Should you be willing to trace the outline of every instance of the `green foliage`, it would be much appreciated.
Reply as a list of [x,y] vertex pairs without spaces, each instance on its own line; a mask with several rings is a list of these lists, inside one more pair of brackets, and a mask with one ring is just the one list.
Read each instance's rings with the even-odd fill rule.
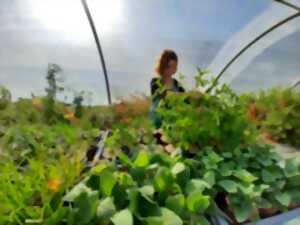
[[[51,225],[58,224],[68,215],[69,210],[63,206],[63,194],[77,182],[82,166],[80,162],[82,155],[87,148],[94,135],[92,131],[86,131],[67,124],[58,123],[53,126],[49,126],[41,124],[33,124],[29,125],[25,123],[24,125],[20,124],[6,128],[6,131],[0,139],[0,198],[2,203],[0,207],[0,224],[15,224],[34,223]],[[84,139],[82,133],[86,133]]]
[[[78,111],[85,113],[74,122],[62,119],[54,120],[48,125],[42,123],[44,115],[32,106],[30,101],[22,100],[8,105],[0,116],[0,224],[44,224],[49,225],[62,224],[75,225],[118,224],[181,225],[209,224],[208,216],[219,214],[217,196],[223,195],[227,204],[227,209],[232,211],[237,222],[244,222],[248,219],[255,220],[259,218],[260,208],[274,208],[281,211],[287,210],[291,203],[300,204],[300,163],[294,159],[282,160],[268,145],[258,144],[256,139],[258,134],[257,123],[250,123],[247,112],[250,97],[239,97],[227,86],[215,87],[215,80],[205,80],[206,72],[200,72],[197,81],[198,85],[214,87],[210,90],[212,94],[203,93],[196,91],[180,94],[169,93],[165,100],[160,103],[159,112],[163,118],[162,132],[164,140],[175,147],[173,151],[168,151],[162,146],[157,144],[157,139],[153,136],[154,127],[144,114],[140,114],[134,111],[134,103],[122,103],[107,108],[82,106],[80,101]],[[112,134],[106,141],[105,159],[83,176],[79,173],[84,165],[80,162],[90,142],[98,133],[98,127],[111,128]],[[55,68],[51,69],[49,77],[48,97],[55,99]],[[55,106],[48,102],[55,111],[61,112],[69,111],[57,101]],[[138,103],[141,108],[146,109],[147,104],[143,101]],[[259,115],[258,119],[264,124],[268,119]],[[14,119],[16,109],[23,114]],[[125,145],[130,150],[127,155],[123,150]],[[102,115],[90,121],[96,115]],[[293,111],[294,105],[288,115]]]
[[59,115],[59,114],[56,110],[56,96],[58,92],[63,90],[63,87],[59,86],[57,83],[57,73],[61,72],[61,68],[58,65],[54,64],[50,64],[49,63],[47,72],[47,76],[46,78],[48,83],[48,87],[45,90],[47,94],[46,98],[44,100],[44,105],[45,109],[44,110],[45,118],[48,123],[53,123],[58,119]]
[[[214,89],[215,95],[210,95],[196,91],[181,94],[175,93],[169,93],[165,99],[159,106],[158,111],[163,120],[162,128],[169,139],[177,146],[189,151],[193,152],[206,147],[211,146],[215,149],[220,150],[231,150],[236,148],[253,142],[256,137],[256,130],[254,126],[249,123],[243,109],[240,104],[238,96],[233,93],[226,85]],[[204,76],[201,72],[197,78],[197,83],[206,83],[203,77]]]
[[58,159],[46,162],[41,160],[40,158],[34,159],[30,159],[26,168],[18,166],[14,162],[7,158],[0,163],[0,168],[1,172],[0,181],[1,186],[0,191],[1,205],[0,210],[1,224],[24,224],[25,222],[30,223],[30,221],[40,221],[39,223],[52,225],[53,224],[58,224],[67,214],[68,210],[63,207],[62,197],[64,192],[76,181],[80,171],[80,167],[75,171],[76,163],[79,167],[80,164],[72,159],[71,161],[65,156],[61,155]]
[[[114,217],[119,218],[127,208],[133,216],[133,220],[141,223],[145,221],[150,224],[170,224],[163,221],[173,220],[179,224],[186,223],[191,225],[195,218],[201,218],[204,222],[206,215],[218,213],[213,206],[213,202],[218,193],[224,193],[228,198],[228,207],[233,210],[236,221],[243,222],[248,219],[256,219],[259,215],[259,208],[264,204],[266,208],[271,207],[285,211],[291,202],[297,202],[299,198],[295,194],[295,187],[299,188],[299,183],[290,181],[300,175],[299,163],[293,162],[287,162],[284,166],[278,155],[271,150],[269,146],[254,145],[236,150],[229,154],[225,152],[215,152],[211,149],[205,149],[197,153],[192,161],[185,158],[184,154],[179,153],[172,155],[163,155],[163,161],[161,153],[143,150],[135,154],[121,165],[121,169],[117,169],[113,163],[101,164],[92,171],[88,178],[74,188],[75,191],[93,193],[97,190],[100,202],[105,201],[107,213],[106,221],[110,219],[115,222]],[[265,179],[264,170],[272,172],[273,179]],[[213,159],[213,165],[204,163],[208,158]],[[90,186],[91,180],[99,185]],[[227,168],[226,174],[219,168]],[[164,217],[167,209],[168,220]],[[185,175],[188,179],[182,179],[181,175]],[[131,221],[129,213],[125,215]],[[122,167],[127,168],[124,174]],[[97,216],[96,212],[94,216],[93,222]],[[95,177],[100,181],[95,182]]]
[[10,94],[9,90],[2,86],[0,86],[0,110],[4,110],[8,105],[11,101],[11,92]]
[[81,118],[83,114],[83,105],[82,107],[83,97],[81,96],[76,96],[73,101],[73,103],[75,106],[75,115],[77,118]]
[[248,94],[241,97],[241,101],[245,106],[246,110],[251,104],[255,106],[255,117],[256,117],[254,121],[263,133],[267,133],[272,139],[282,143],[287,143],[293,146],[300,147],[300,92],[294,89],[288,88],[277,88],[265,91],[261,91],[257,94]]
[[114,225],[133,225],[133,218],[131,212],[127,209],[125,209],[117,213],[113,216],[112,221]]
[[[135,155],[126,166],[127,168],[126,179],[124,179],[125,174],[122,170],[118,170],[113,163],[108,163],[100,165],[92,170],[88,177],[80,183],[66,196],[65,200],[75,202],[81,195],[80,193],[92,194],[97,192],[99,204],[97,212],[95,212],[93,217],[85,216],[87,220],[87,224],[93,224],[101,218],[105,221],[111,220],[114,224],[125,223],[132,224],[132,221],[146,222],[148,224],[182,224],[193,219],[196,214],[203,217],[210,204],[211,198],[203,194],[201,190],[196,187],[192,188],[188,182],[179,184],[178,181],[178,176],[190,167],[183,163],[180,155],[174,156],[162,155],[154,152],[143,150]],[[164,157],[166,161],[160,160],[160,156]],[[165,166],[167,162],[172,170]],[[82,210],[75,207],[71,210]],[[86,207],[83,203],[81,207]]]

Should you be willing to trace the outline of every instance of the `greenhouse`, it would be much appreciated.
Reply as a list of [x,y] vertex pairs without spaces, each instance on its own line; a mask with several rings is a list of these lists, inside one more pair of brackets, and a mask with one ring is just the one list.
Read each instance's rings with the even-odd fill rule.
[[300,225],[300,0],[184,0],[1,0],[0,5],[0,225],[210,225]]

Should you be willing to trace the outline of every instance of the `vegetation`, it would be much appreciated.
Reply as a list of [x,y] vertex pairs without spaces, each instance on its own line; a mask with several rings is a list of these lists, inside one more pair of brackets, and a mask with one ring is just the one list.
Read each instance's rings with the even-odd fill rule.
[[[83,106],[83,97],[76,96],[70,105],[60,102],[56,98],[56,67],[48,70],[48,86],[45,97],[33,96],[31,100],[25,99],[12,103],[9,97],[2,97],[5,107],[1,107],[0,122],[0,224],[44,224],[48,225],[63,224],[79,224],[83,225],[102,224],[128,225],[135,224],[159,225],[212,224],[211,217],[215,215],[226,217],[234,224],[271,216],[295,207],[300,204],[300,163],[295,159],[284,160],[269,146],[258,141],[261,132],[268,132],[278,140],[298,145],[295,141],[298,134],[299,94],[290,90],[279,90],[239,96],[226,85],[214,88],[210,94],[194,91],[180,94],[169,93],[159,107],[158,112],[163,119],[161,130],[156,130],[148,118],[149,97],[135,97],[107,107]],[[90,144],[99,134],[99,129],[111,129],[111,134],[105,142],[105,153],[96,166],[87,172],[82,173],[85,163],[84,156]],[[211,85],[213,81],[205,80],[205,74],[201,73],[195,78],[198,84]]]
[[11,94],[5,87],[1,86],[0,87],[0,110],[4,110],[11,101]]
[[257,94],[248,94],[241,97],[245,102],[249,110],[249,115],[252,119],[252,120],[264,134],[266,134],[269,138],[281,143],[286,143],[296,147],[300,147],[300,92],[294,89],[290,88],[277,88],[266,91],[262,91]]

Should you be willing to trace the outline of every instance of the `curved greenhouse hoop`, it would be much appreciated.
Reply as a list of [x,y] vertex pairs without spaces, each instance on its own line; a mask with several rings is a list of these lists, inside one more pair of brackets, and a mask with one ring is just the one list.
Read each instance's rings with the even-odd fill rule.
[[300,16],[300,9],[299,7],[292,4],[283,0],[273,0],[275,1],[282,4],[294,9],[298,11],[298,12],[288,17],[277,23],[265,31],[254,39],[238,52],[224,67],[214,80],[213,84],[208,88],[206,92],[208,92],[208,93],[217,85],[218,81],[230,66],[244,53],[257,42],[268,34],[285,24],[296,18]]
[[284,0],[273,0],[279,3],[289,7],[298,11],[300,11],[300,7],[297,6],[291,3]]
[[300,84],[300,80],[296,82],[292,87],[293,88],[295,88],[299,86]]
[[91,14],[87,3],[86,0],[81,0],[83,7],[88,19],[89,23],[91,27],[92,31],[96,44],[99,56],[101,62],[102,68],[104,74],[106,87],[108,102],[108,104],[112,104],[111,95],[109,82],[107,70],[106,66],[103,52],[101,46],[99,36],[98,36],[96,28]]
[[[238,52],[224,67],[214,80],[213,84],[208,88],[206,92],[210,92],[217,84],[218,81],[230,66],[245,52],[256,43],[265,36],[281,26],[294,19],[300,16],[300,7],[297,6],[291,3],[284,0],[272,0],[298,11],[294,14],[277,23],[265,31],[254,39]],[[91,27],[92,31],[96,44],[104,75],[105,79],[108,102],[110,104],[112,103],[111,99],[111,95],[109,82],[107,70],[103,52],[101,46],[98,34],[92,17],[87,3],[86,0],[81,0],[83,7],[88,19],[89,23]],[[299,84],[297,82],[296,86]]]

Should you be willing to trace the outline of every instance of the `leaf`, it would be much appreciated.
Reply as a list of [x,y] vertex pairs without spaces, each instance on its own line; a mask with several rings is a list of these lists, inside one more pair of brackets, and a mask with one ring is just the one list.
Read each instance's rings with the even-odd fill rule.
[[203,180],[207,182],[210,186],[211,188],[214,184],[215,186],[215,175],[214,171],[207,171],[204,175]]
[[[230,206],[233,210],[237,222],[242,223],[246,221],[247,219],[254,220],[259,219],[259,216],[257,208],[256,209],[255,204],[253,201],[244,199],[241,201],[234,205],[230,205]],[[238,200],[237,198],[236,200]]]
[[296,158],[291,158],[286,160],[285,165],[284,171],[286,176],[289,177],[290,177],[300,174],[300,172],[298,168],[299,167],[299,163]]
[[133,225],[133,217],[130,211],[128,210],[130,209],[125,209],[121,211],[120,211],[114,215],[112,219],[111,219],[114,225]]
[[222,155],[223,157],[228,158],[232,158],[232,153],[230,152],[224,152]]
[[171,172],[168,168],[164,167],[160,167],[157,172],[154,178],[154,185],[155,189],[159,192],[161,192],[165,191],[172,186],[174,180]]
[[173,167],[171,171],[174,176],[175,174],[175,176],[180,173],[186,170],[186,165],[185,167],[184,163],[179,162],[177,163],[173,166]]
[[162,217],[148,217],[143,220],[145,221],[147,225],[165,225]]
[[211,150],[208,154],[208,156],[210,159],[211,160],[216,163],[223,161],[224,159],[220,156],[214,152],[212,151]]
[[94,173],[100,174],[102,171],[108,167],[107,164],[101,163],[103,164],[100,164],[93,168],[92,171]]
[[177,162],[173,167],[171,171],[172,173],[176,178],[178,184],[182,186],[184,186],[189,179],[190,177],[190,170],[184,163],[180,162]]
[[288,178],[288,185],[292,187],[300,187],[300,173],[299,175],[293,176]]
[[100,175],[100,189],[103,195],[107,196],[111,196],[112,191],[114,187],[117,182],[116,178],[114,176],[113,172],[112,172],[108,170],[104,170]]
[[166,208],[161,208],[161,216],[149,217],[148,217],[144,219],[148,225],[182,225],[183,223],[183,222],[179,216],[172,211]]
[[222,163],[219,168],[219,171],[222,176],[231,176],[234,170],[235,164],[235,163],[231,161],[231,162]]
[[163,220],[165,225],[182,225],[183,223],[183,222],[179,216],[172,211],[166,208],[161,208],[162,216]]
[[244,169],[241,169],[237,171],[234,173],[234,177],[235,176],[241,180],[247,183],[251,183],[258,179],[258,178],[251,174],[251,173]]
[[288,193],[284,192],[285,193],[279,193],[275,195],[275,199],[282,205],[285,206],[289,206],[289,205],[291,201],[291,197]]
[[231,180],[222,180],[217,183],[222,187],[229,193],[236,193],[237,191],[237,186],[236,182],[235,182]]
[[98,199],[98,192],[96,191],[94,191],[90,193],[85,192],[81,193],[75,200],[75,208],[79,209],[77,210],[75,216],[76,220],[78,223],[78,224],[82,223],[84,224],[88,223],[93,219],[96,214],[96,212],[99,200]]
[[132,167],[133,165],[131,164],[133,164],[131,160],[129,158],[124,152],[120,152],[118,155],[118,157],[120,160],[120,162],[124,165],[128,165],[126,166]]
[[259,208],[263,208],[268,209],[273,207],[272,203],[266,199],[265,198],[261,198],[260,202],[259,203]]
[[249,216],[249,213],[251,209],[250,210],[247,206],[246,208],[246,204],[241,204],[243,205],[233,207],[234,214],[236,219],[239,223],[241,223],[247,220]]
[[86,192],[90,193],[93,191],[88,187],[87,187],[84,181],[83,181],[78,184],[68,193],[67,194],[63,199],[63,201],[68,202],[73,202],[82,192]]
[[204,216],[195,215],[191,216],[191,218],[190,225],[211,225],[211,224]]
[[137,188],[133,188],[129,190],[128,189],[129,201],[129,208],[130,210],[135,216],[139,217],[143,217],[156,216],[160,214],[160,209],[157,203],[150,198],[149,196],[145,195],[143,195]]
[[268,183],[276,181],[276,177],[266,169],[263,169],[262,174],[262,178],[264,182]]
[[257,161],[263,165],[264,166],[270,166],[274,163],[273,162],[268,156],[268,158],[264,157],[257,157]]
[[99,190],[100,184],[100,176],[98,175],[93,174],[89,177],[88,177],[85,183],[87,186],[93,190]]
[[[243,194],[244,195],[248,197],[249,198],[253,198],[257,196],[260,196],[261,193],[259,189],[261,189],[260,188],[253,184],[245,183],[239,183],[237,184],[239,189],[240,189]],[[259,190],[256,190],[254,189],[258,189]]]
[[202,213],[207,209],[210,204],[210,200],[209,196],[206,196],[201,193],[201,192],[196,191],[188,195],[186,202],[188,210],[192,212],[198,213]]
[[133,188],[128,190],[129,203],[129,207],[130,211],[136,216],[139,216],[139,202],[140,204],[139,198],[140,192],[135,188]]
[[211,150],[212,151],[209,151],[207,156],[203,158],[203,162],[205,165],[206,169],[217,169],[218,165],[219,162],[225,160],[217,154]]
[[172,196],[169,196],[166,200],[166,207],[173,211],[179,215],[180,215],[183,210],[185,206],[185,199],[184,195],[180,194]]
[[206,188],[210,188],[210,185],[206,182],[204,180],[196,179],[191,179],[187,184],[185,189],[185,193],[189,194],[190,193],[197,191],[198,192],[203,192]]
[[134,185],[134,181],[132,177],[127,173],[126,172],[122,172],[120,173],[119,174],[119,180],[120,184],[126,186],[130,186]]
[[289,193],[292,199],[292,202],[297,203],[295,204],[300,204],[300,191],[299,193],[298,189],[293,190],[289,191]]
[[61,207],[55,211],[51,216],[44,221],[43,222],[44,225],[55,225],[57,224],[64,218],[68,211],[68,209],[64,207]]
[[108,220],[115,214],[116,210],[116,208],[113,201],[113,198],[109,197],[103,199],[99,204],[97,208],[97,216],[98,220],[102,222]]
[[143,167],[141,168],[148,166],[150,161],[150,157],[149,153],[143,150],[139,152],[137,157],[134,162],[134,166],[139,167]]
[[152,185],[146,185],[140,188],[139,189],[140,193],[145,196],[151,197],[152,198],[154,193],[154,189]]

